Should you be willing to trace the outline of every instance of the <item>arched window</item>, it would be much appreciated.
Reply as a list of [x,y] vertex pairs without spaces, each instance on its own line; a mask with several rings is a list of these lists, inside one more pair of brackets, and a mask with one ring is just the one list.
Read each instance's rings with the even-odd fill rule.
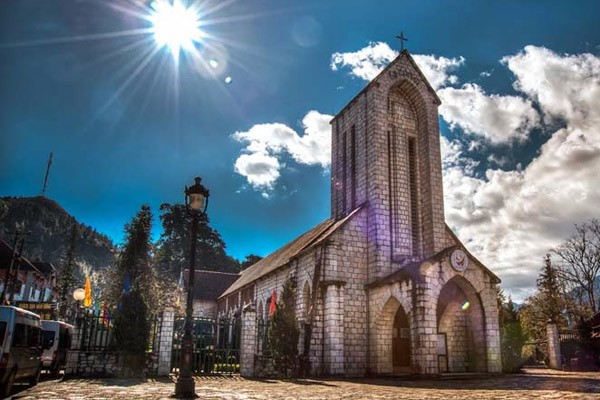
[[311,294],[310,285],[306,281],[303,290],[303,316],[305,321],[308,321],[311,311]]

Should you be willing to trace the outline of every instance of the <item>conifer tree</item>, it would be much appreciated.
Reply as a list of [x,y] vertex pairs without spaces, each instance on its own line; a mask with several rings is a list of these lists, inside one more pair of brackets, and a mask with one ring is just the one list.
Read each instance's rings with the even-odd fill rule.
[[294,277],[289,277],[285,284],[280,298],[276,304],[275,310],[269,324],[268,333],[268,342],[271,352],[275,369],[286,376],[294,372],[298,350],[299,330],[296,318],[295,310],[296,298],[296,281]]
[[67,310],[71,307],[72,301],[72,297],[71,295],[75,287],[76,275],[78,271],[76,271],[77,266],[75,262],[76,252],[76,242],[79,236],[79,230],[76,222],[73,222],[70,233],[67,251],[61,268],[57,277],[57,286],[60,305],[59,317],[65,319]]
[[501,316],[500,320],[501,328],[501,350],[502,364],[504,372],[518,372],[521,368],[523,364],[522,353],[522,349],[525,342],[525,338],[518,313],[511,298],[509,296],[508,301],[504,302],[504,296],[501,292],[499,296],[501,300]]
[[148,344],[149,336],[148,305],[153,296],[154,276],[151,266],[151,239],[150,235],[152,215],[148,206],[144,205],[125,229],[127,237],[117,264],[117,283],[122,289],[122,294],[115,314],[114,327],[114,335],[116,347],[120,353],[122,366],[121,373],[125,376],[141,376],[145,365],[145,354]]
[[[190,233],[190,224],[188,212],[184,204],[164,204],[160,205],[161,217],[163,232],[157,244],[156,267],[162,277],[175,282],[179,280],[181,271],[189,266]],[[226,245],[217,231],[210,226],[207,214],[201,214],[199,222],[196,249],[197,269],[225,272],[238,272],[240,268],[237,261],[226,254]]]
[[565,324],[565,319],[563,314],[566,304],[559,282],[559,278],[557,269],[552,264],[551,258],[550,254],[546,254],[544,258],[544,265],[537,281],[537,288],[539,293],[541,309],[540,309],[541,317],[561,325]]

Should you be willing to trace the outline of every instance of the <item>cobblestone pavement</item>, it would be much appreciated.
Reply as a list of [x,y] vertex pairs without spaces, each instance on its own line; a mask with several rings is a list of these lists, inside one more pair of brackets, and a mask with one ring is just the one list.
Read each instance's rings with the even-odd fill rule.
[[[436,380],[367,379],[353,380],[315,379],[282,381],[278,380],[249,380],[238,377],[210,377],[198,378],[196,382],[197,393],[201,399],[221,400],[226,399],[342,399],[347,400],[364,399],[381,400],[394,399],[429,400],[442,399],[446,400],[459,399],[600,399],[600,373],[582,373],[539,370],[528,370],[525,374],[484,377],[455,376]],[[35,387],[15,393],[12,399],[35,400],[126,399],[168,399],[174,389],[173,381],[165,378],[142,381],[110,379],[61,381],[53,380],[42,382]]]

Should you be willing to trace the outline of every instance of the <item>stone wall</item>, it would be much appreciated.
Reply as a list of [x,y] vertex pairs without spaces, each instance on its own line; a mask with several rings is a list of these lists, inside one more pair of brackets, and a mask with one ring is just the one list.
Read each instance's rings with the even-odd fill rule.
[[217,317],[217,300],[194,300],[193,307],[193,317],[200,317],[213,319]]
[[[78,348],[78,346],[81,342],[81,332],[77,327],[74,331],[72,342],[72,348],[68,350],[65,371],[65,378],[102,377],[111,377],[119,375],[120,370],[119,363],[119,357],[118,352],[108,349],[93,351]],[[155,344],[158,347],[154,353],[148,354],[146,362],[147,368],[146,373],[157,374],[161,376],[169,375],[171,371],[171,359],[174,321],[174,310],[169,308],[163,312],[162,318],[161,329]]]
[[64,378],[67,379],[76,377],[81,378],[112,377],[117,376],[119,371],[118,364],[118,355],[116,352],[100,351],[91,351],[69,350],[67,354],[67,358]]

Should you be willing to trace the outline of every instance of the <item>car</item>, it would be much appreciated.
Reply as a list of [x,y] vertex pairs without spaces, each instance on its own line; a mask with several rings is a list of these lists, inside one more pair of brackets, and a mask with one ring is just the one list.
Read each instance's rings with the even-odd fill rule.
[[42,355],[42,361],[43,369],[47,370],[53,375],[57,375],[66,365],[67,350],[70,348],[72,336],[74,331],[74,326],[61,321],[47,320],[41,320],[42,332],[42,345],[44,349]]
[[21,379],[27,379],[32,386],[38,383],[42,367],[41,357],[42,353],[42,343],[41,339],[42,333],[40,316],[31,312],[14,306],[0,306],[0,397],[5,397],[9,395],[14,382]]

